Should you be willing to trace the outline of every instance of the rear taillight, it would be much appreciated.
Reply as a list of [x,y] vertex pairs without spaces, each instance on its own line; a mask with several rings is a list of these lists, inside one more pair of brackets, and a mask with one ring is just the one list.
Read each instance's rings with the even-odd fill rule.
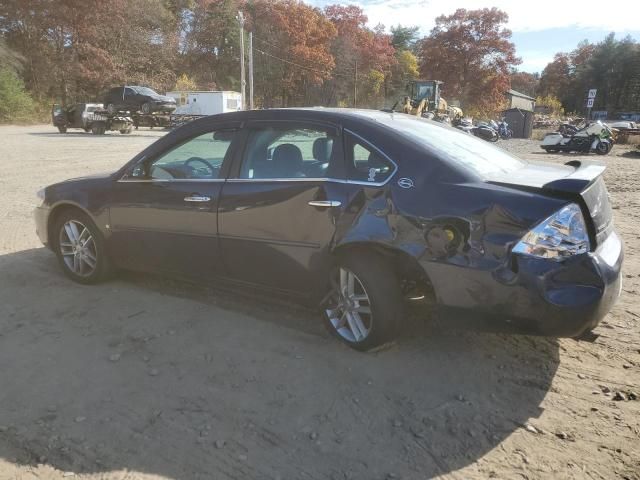
[[590,251],[590,241],[581,209],[576,203],[570,203],[529,231],[513,249],[514,253],[543,258],[558,260],[574,255]]

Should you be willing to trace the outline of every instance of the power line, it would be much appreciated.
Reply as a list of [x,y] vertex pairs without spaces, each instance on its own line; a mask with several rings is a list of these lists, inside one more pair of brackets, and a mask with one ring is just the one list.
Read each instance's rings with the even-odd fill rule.
[[[254,50],[269,57],[276,59],[283,62],[297,67],[306,70],[325,75],[330,76],[336,76],[348,78],[352,78],[352,74],[347,74],[329,71],[325,71],[302,65],[298,63],[280,57],[272,54],[263,50],[254,47]],[[270,46],[271,47],[278,50],[283,50],[283,49],[260,38],[254,36],[253,39]]]
[[255,47],[254,48],[255,51],[267,56],[302,69],[314,72],[320,74],[330,76],[336,76],[351,77],[348,75],[346,75],[329,71],[316,69],[314,68],[305,66],[291,61],[274,55],[270,53],[264,51]]

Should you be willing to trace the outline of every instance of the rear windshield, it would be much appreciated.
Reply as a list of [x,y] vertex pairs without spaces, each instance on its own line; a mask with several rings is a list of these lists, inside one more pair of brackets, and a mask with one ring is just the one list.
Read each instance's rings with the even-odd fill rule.
[[522,168],[526,162],[487,142],[470,134],[462,132],[454,128],[423,119],[396,114],[392,116],[375,118],[381,123],[410,138],[430,151],[440,158],[463,167],[482,177],[495,173],[508,173]]

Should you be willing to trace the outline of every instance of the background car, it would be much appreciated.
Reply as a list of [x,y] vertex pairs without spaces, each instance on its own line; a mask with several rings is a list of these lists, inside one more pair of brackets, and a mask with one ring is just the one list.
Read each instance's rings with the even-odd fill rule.
[[516,326],[525,332],[557,336],[576,336],[596,326],[619,296],[622,244],[613,229],[612,212],[599,163],[529,164],[483,141],[441,124],[397,113],[338,109],[286,109],[230,113],[203,118],[181,127],[156,142],[111,175],[66,181],[46,188],[35,214],[38,235],[57,255],[65,273],[76,282],[94,283],[105,279],[114,268],[154,271],[205,281],[225,281],[249,290],[259,289],[295,297],[322,308],[325,325],[343,342],[361,351],[376,348],[393,339],[402,323],[407,298],[429,298],[437,315],[486,319]]
[[107,93],[104,98],[103,104],[107,111],[112,114],[121,111],[141,112],[145,114],[150,114],[158,112],[165,113],[169,113],[176,109],[176,102],[174,98],[162,95],[147,87],[139,86],[119,86],[110,89]]

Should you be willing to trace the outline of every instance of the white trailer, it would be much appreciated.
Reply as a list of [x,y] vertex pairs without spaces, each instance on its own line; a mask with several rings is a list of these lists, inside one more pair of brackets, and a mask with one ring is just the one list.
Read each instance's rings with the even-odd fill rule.
[[242,110],[241,93],[232,91],[174,91],[167,92],[167,96],[175,98],[178,106],[173,113],[174,116],[202,116]]

